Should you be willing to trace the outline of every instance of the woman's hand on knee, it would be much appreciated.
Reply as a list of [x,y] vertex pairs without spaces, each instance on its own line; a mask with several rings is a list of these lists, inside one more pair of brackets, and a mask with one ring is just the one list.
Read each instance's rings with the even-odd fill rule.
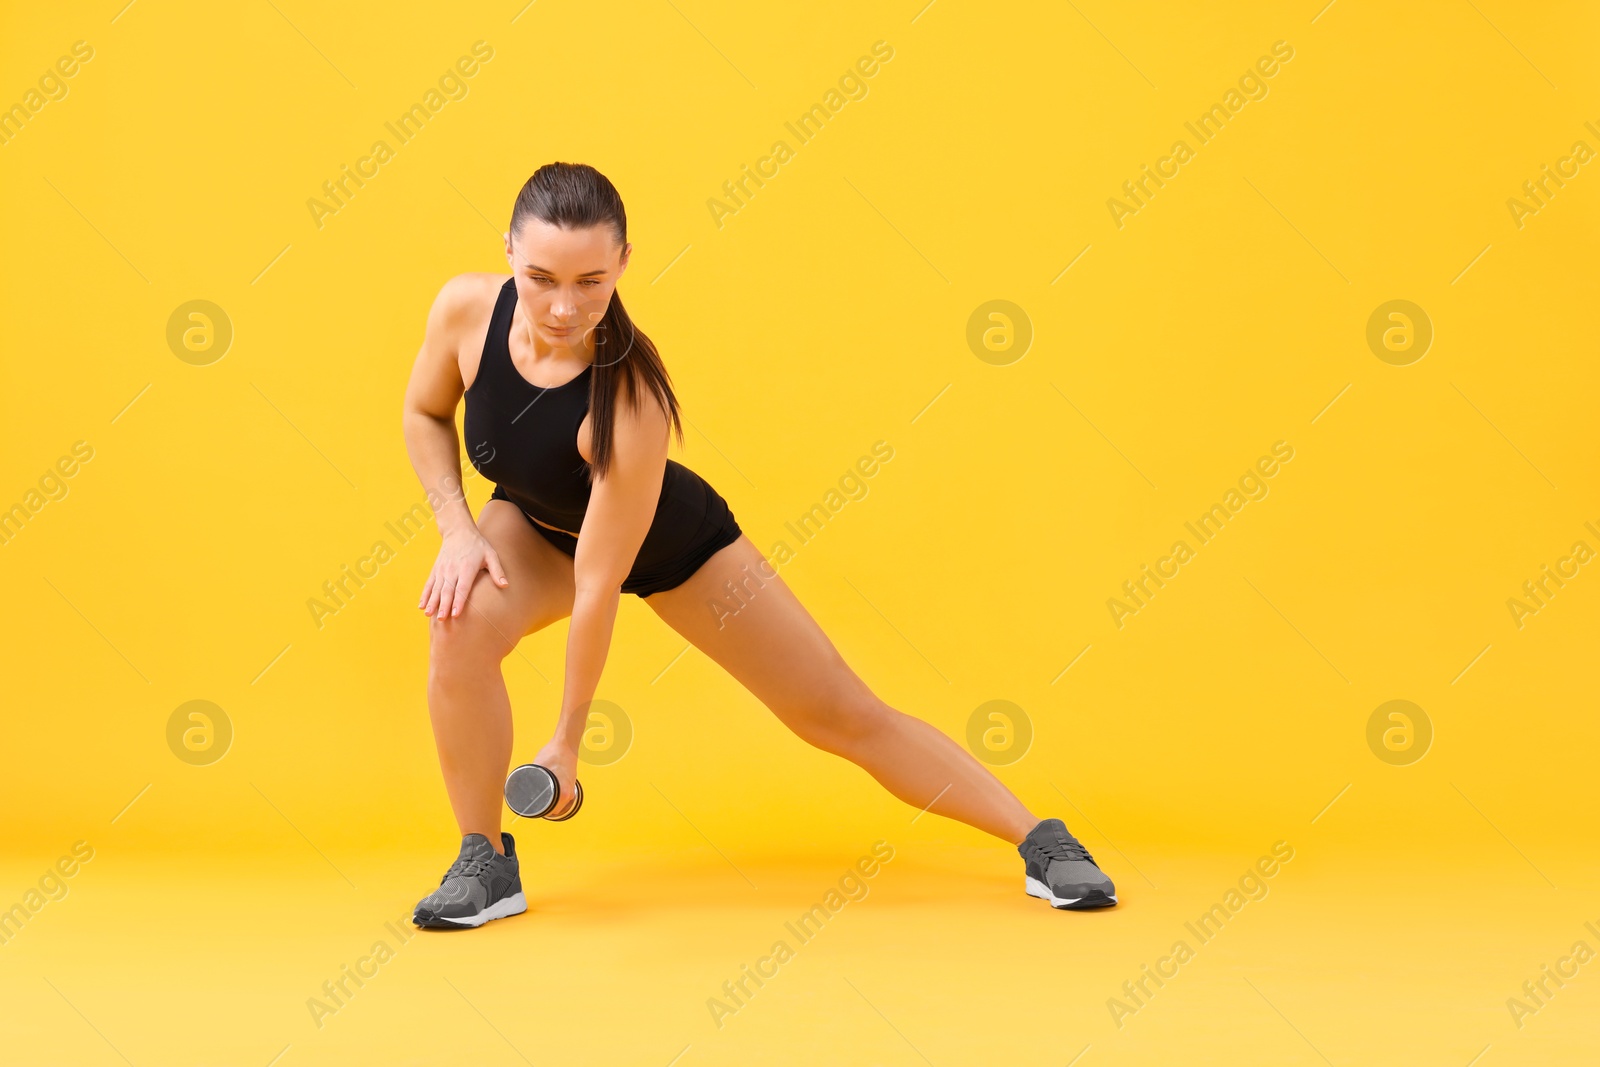
[[476,527],[472,526],[448,531],[443,537],[439,553],[421,596],[419,607],[426,615],[441,617],[459,615],[466,605],[471,588],[479,571],[486,568],[497,585],[504,588],[508,582],[495,549]]

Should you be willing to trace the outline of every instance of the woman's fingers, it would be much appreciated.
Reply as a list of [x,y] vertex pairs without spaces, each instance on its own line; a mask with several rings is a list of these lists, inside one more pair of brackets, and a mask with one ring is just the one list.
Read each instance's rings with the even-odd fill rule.
[[469,592],[477,571],[481,565],[481,561],[479,566],[472,566],[469,573],[468,567],[463,567],[458,577],[450,612],[451,617],[459,616],[466,603]]
[[[558,779],[560,783],[560,794],[558,798],[559,811],[554,813],[558,815],[567,813],[576,803],[576,790],[575,785],[576,769],[564,758],[560,764],[558,771]],[[566,800],[566,804],[559,804],[562,799]]]
[[554,817],[564,814],[571,806],[571,802],[575,794],[570,784],[566,779],[563,767],[551,768],[557,779],[557,795],[556,799],[547,815]]
[[426,613],[436,618],[441,615],[450,595],[450,576],[447,572],[440,576],[434,587]]
[[486,550],[485,558],[488,570],[497,584],[503,587],[509,584],[507,580],[497,554],[492,547]]
[[509,583],[496,551],[480,538],[483,554],[471,559],[445,559],[442,555],[425,585],[419,605],[426,614],[438,617],[458,617],[466,606],[478,571],[486,568],[497,585],[504,588]]
[[453,609],[456,600],[459,596],[462,583],[457,575],[452,575],[448,586],[441,600],[439,614],[444,617],[451,617],[454,613]]

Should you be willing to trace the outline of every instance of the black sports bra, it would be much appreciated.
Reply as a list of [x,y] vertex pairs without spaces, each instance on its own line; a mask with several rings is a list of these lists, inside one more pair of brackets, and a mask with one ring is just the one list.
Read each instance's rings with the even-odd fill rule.
[[465,392],[464,434],[469,458],[477,472],[501,486],[507,496],[533,518],[562,530],[576,533],[581,527],[591,492],[587,465],[576,447],[577,432],[589,408],[590,365],[563,385],[542,388],[527,381],[511,360],[508,339],[517,298],[514,278],[506,280],[497,298],[475,379]]

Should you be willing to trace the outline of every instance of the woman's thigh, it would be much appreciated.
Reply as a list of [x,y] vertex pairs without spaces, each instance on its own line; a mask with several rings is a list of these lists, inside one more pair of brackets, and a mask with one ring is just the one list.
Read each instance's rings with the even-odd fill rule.
[[496,551],[507,579],[507,586],[500,588],[486,568],[478,572],[461,616],[434,618],[433,632],[450,631],[452,636],[470,637],[475,643],[495,648],[502,657],[510,653],[521,637],[571,615],[574,597],[573,561],[538,533],[514,503],[493,498],[483,506],[477,520],[478,529]]
[[642,598],[666,623],[715,661],[796,732],[811,743],[848,739],[853,730],[866,726],[876,700],[802,604],[747,536],[743,536],[716,553],[682,585]]

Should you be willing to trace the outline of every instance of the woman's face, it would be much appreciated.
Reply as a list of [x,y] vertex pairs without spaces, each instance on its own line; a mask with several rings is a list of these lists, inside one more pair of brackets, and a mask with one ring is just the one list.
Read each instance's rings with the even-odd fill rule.
[[532,218],[525,220],[518,233],[506,236],[506,251],[518,297],[537,341],[549,347],[575,349],[592,356],[595,346],[594,330],[605,314],[618,280],[626,268],[632,244],[620,247],[610,226],[604,225],[569,230]]

